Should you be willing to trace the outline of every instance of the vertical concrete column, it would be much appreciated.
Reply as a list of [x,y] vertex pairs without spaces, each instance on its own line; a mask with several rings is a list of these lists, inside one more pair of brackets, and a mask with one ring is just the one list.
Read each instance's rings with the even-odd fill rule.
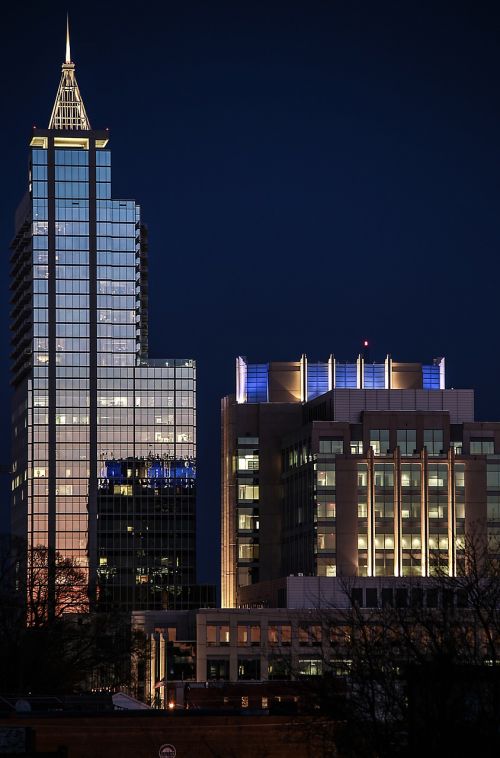
[[401,488],[401,458],[399,445],[395,447],[393,456],[394,462],[394,487],[393,491],[394,499],[394,576],[403,576],[402,565],[402,549],[401,545],[402,525]]
[[476,551],[476,558],[481,560],[485,554],[487,547],[487,463],[484,456],[472,456],[466,461],[465,476],[466,517],[465,526],[466,535],[472,543],[472,549]]
[[374,455],[372,447],[369,445],[367,453],[367,469],[368,473],[367,478],[367,543],[368,549],[367,572],[368,576],[375,576],[375,552],[374,547],[375,525],[375,493],[374,470]]
[[429,552],[428,541],[429,531],[428,508],[428,460],[426,447],[421,450],[421,545],[422,567],[422,576],[429,576]]
[[450,447],[448,453],[448,534],[449,576],[456,576],[456,519],[455,496],[455,459],[454,450]]

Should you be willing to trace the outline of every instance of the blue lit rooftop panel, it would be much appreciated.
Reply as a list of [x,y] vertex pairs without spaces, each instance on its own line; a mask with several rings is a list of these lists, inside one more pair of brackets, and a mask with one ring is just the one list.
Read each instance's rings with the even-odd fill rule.
[[440,365],[423,365],[422,368],[423,388],[431,390],[440,390]]
[[363,387],[366,389],[385,389],[385,364],[365,364],[364,369],[364,378]]
[[357,389],[357,364],[341,363],[335,363],[335,388],[344,388]]
[[307,368],[307,399],[310,400],[328,392],[329,388],[329,380],[328,376],[329,372],[329,368],[328,363],[308,363]]
[[246,384],[247,394],[247,403],[253,403],[268,402],[268,376],[269,368],[268,364],[247,364],[247,380]]

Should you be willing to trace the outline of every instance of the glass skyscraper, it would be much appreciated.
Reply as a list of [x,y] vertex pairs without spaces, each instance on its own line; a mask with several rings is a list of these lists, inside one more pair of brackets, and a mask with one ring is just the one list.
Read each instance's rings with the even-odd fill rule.
[[[57,561],[69,556],[78,566],[91,607],[120,610],[197,607],[214,602],[209,589],[196,586],[195,539],[196,447],[196,366],[192,359],[159,360],[147,358],[147,237],[136,201],[111,199],[111,156],[107,131],[92,130],[76,81],[68,37],[62,76],[48,129],[34,129],[30,145],[29,188],[17,212],[11,262],[12,309],[13,457],[12,507],[13,531],[26,544],[19,561],[20,584],[43,581],[52,611],[57,601]],[[33,574],[34,554],[46,556],[46,571]]]

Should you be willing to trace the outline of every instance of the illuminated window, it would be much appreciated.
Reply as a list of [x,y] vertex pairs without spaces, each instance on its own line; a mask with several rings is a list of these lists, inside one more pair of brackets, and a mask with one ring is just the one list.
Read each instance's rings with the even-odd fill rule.
[[260,624],[238,624],[237,629],[237,637],[238,645],[259,645],[261,639]]
[[249,484],[242,482],[238,482],[238,500],[250,500],[254,501],[259,499],[259,484]]
[[259,527],[259,515],[257,509],[238,509],[238,529],[241,531],[258,531]]
[[428,469],[428,486],[430,487],[443,488],[447,487],[448,481],[448,470],[447,465],[443,464],[429,464]]
[[239,538],[238,541],[238,557],[240,560],[249,561],[257,560],[259,557],[259,544],[255,542],[253,538]]
[[368,479],[368,472],[366,464],[358,464],[357,469],[357,484],[358,488],[363,488],[367,487]]
[[128,496],[132,496],[132,485],[122,484],[113,484],[113,494],[116,495]]
[[369,433],[370,445],[375,456],[386,455],[389,451],[389,430],[385,429],[371,429]]
[[374,469],[374,482],[376,487],[385,488],[393,488],[394,484],[394,468],[392,464],[375,464]]
[[259,467],[259,455],[258,451],[254,451],[242,449],[239,449],[237,457],[237,467],[239,471],[258,471]]
[[335,464],[322,463],[318,465],[317,478],[317,482],[318,488],[323,487],[335,487]]
[[322,676],[323,672],[323,661],[319,658],[299,658],[298,663],[298,675],[302,677],[318,676]]

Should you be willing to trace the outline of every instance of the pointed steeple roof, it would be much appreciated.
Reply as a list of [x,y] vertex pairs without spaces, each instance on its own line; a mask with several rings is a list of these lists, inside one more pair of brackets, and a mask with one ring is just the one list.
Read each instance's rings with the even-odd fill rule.
[[60,83],[49,124],[49,129],[74,130],[90,130],[91,128],[81,96],[75,76],[75,65],[71,60],[69,28],[69,20],[67,17],[66,48],[66,59],[62,66],[62,74]]

